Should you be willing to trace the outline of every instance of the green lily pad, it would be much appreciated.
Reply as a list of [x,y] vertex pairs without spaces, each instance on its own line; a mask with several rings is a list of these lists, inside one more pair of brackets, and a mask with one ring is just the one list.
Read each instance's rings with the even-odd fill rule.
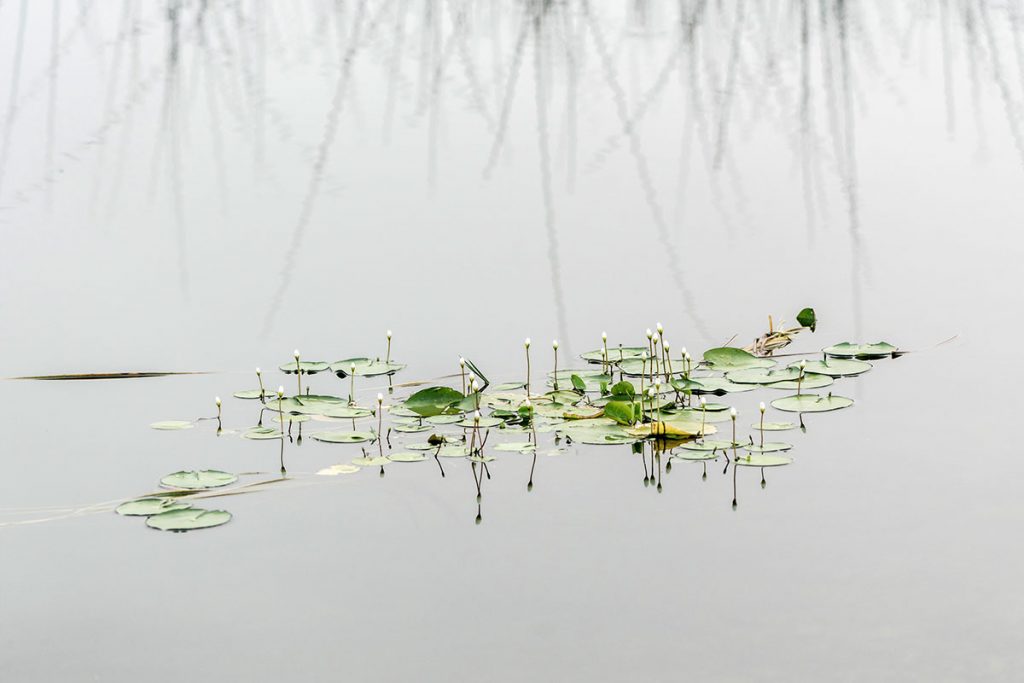
[[535,451],[536,447],[536,444],[529,442],[505,442],[494,445],[494,449],[497,451],[506,452],[518,452],[522,453]]
[[770,359],[757,357],[742,349],[731,347],[720,347],[707,350],[703,355],[704,360],[712,369],[727,371],[758,367],[767,368],[775,365],[775,361]]
[[194,427],[194,423],[190,421],[163,421],[159,422],[156,422],[149,425],[151,428],[159,430],[176,430],[189,429]]
[[452,406],[462,401],[466,397],[460,392],[445,386],[436,386],[420,390],[413,394],[405,401],[404,406],[418,416],[429,417],[442,414]]
[[773,400],[770,404],[776,409],[788,412],[826,412],[845,408],[853,405],[854,401],[848,398],[834,395],[820,396],[816,394],[799,394]]
[[459,423],[464,419],[464,415],[459,414],[453,415],[437,415],[426,418],[426,422],[435,425],[447,425]]
[[379,359],[359,358],[349,358],[331,363],[330,368],[338,377],[344,378],[353,373],[351,366],[355,365],[354,375],[368,377],[386,375],[392,375],[405,368],[404,364]]
[[753,384],[735,383],[726,377],[701,377],[693,383],[698,385],[690,389],[693,393],[702,394],[707,393],[712,394],[737,393],[750,391],[756,388]]
[[120,515],[129,516],[148,516],[165,512],[190,508],[191,504],[183,502],[167,497],[147,497],[129,501],[118,506],[115,511]]
[[872,365],[864,361],[838,358],[830,358],[823,361],[819,360],[806,362],[806,373],[815,373],[827,375],[833,377],[851,376],[860,374],[871,369]]
[[805,372],[802,380],[798,381],[793,380],[787,381],[783,381],[767,385],[768,388],[782,390],[797,390],[801,391],[825,388],[834,384],[834,378],[828,375],[817,373]]
[[398,424],[393,427],[394,431],[400,433],[418,433],[432,430],[432,425],[408,424]]
[[242,434],[242,437],[253,440],[259,440],[278,439],[284,436],[283,432],[278,429],[270,427],[252,427]]
[[360,471],[360,468],[354,465],[346,464],[336,464],[318,471],[317,474],[324,476],[335,476],[345,474],[352,474]]
[[822,352],[829,356],[841,358],[877,359],[889,357],[899,350],[897,347],[883,341],[869,344],[857,344],[848,342],[844,342],[825,348]]
[[237,481],[238,477],[233,474],[216,470],[202,470],[200,471],[180,471],[164,476],[160,481],[161,485],[170,488],[179,489],[198,490],[222,487]]
[[663,377],[668,367],[671,366],[670,376],[681,374],[683,368],[681,359],[677,361],[671,361],[667,364],[663,363],[661,357],[653,359],[636,358],[623,361],[619,364],[619,368],[622,373],[628,376],[645,376],[650,377],[652,373],[656,376]]
[[703,421],[709,423],[720,423],[729,421],[731,417],[727,410],[708,410],[706,413],[699,408],[689,408],[673,411],[664,415],[671,415],[671,420],[683,420],[699,424]]
[[470,453],[469,448],[465,446],[456,444],[444,444],[437,453],[437,457],[454,458],[460,458],[468,456]]
[[403,452],[390,454],[387,458],[393,462],[400,462],[405,463],[418,462],[426,460],[427,456],[423,451],[412,451],[410,452]]
[[752,454],[750,455],[741,455],[734,460],[734,465],[753,467],[774,467],[787,465],[793,462],[792,458],[776,455],[766,455]]
[[797,425],[790,422],[764,422],[763,425],[760,423],[755,423],[751,425],[751,428],[761,431],[783,431],[795,429]]
[[464,419],[457,423],[458,426],[470,428],[477,426],[482,429],[496,427],[505,423],[501,418],[487,416],[489,417],[481,417],[481,418],[478,424],[471,418]]
[[[327,370],[329,366],[328,363],[316,361],[300,361],[298,367],[304,375],[313,375]],[[287,374],[296,374],[297,370],[295,360],[279,366],[279,370]]]
[[[649,352],[647,347],[609,347],[607,350],[607,359],[609,363],[618,363],[625,360],[643,358],[647,356]],[[604,359],[604,353],[602,349],[586,352],[581,355],[582,359],[592,363],[601,363]]]
[[348,401],[339,397],[326,395],[304,395],[302,396],[287,397],[278,401],[276,397],[268,402],[268,408],[294,414],[309,414],[313,415],[322,414],[326,411],[348,406]]
[[376,440],[376,434],[369,432],[347,431],[328,431],[326,432],[319,432],[311,435],[312,438],[319,441],[329,443],[360,443]]
[[150,516],[147,520],[147,526],[164,531],[188,531],[219,526],[226,523],[232,519],[231,513],[223,510],[206,510],[192,507],[185,509],[174,510]]
[[769,453],[785,451],[791,449],[793,445],[783,442],[766,442],[763,444],[746,444],[742,446],[744,450],[753,453]]
[[[557,376],[559,387],[563,389],[575,388],[580,391],[598,392],[602,383],[607,385],[612,382],[611,376],[594,369],[567,369],[558,371]],[[549,372],[547,376],[549,385],[553,386],[555,377],[554,372]],[[578,378],[582,384],[577,386],[573,379],[574,376]]]
[[717,459],[722,451],[722,449],[698,450],[686,449],[673,453],[671,457],[676,459],[688,461],[704,461]]
[[232,393],[235,398],[248,400],[261,398],[261,396],[268,396],[272,395],[263,390],[259,389],[253,389],[249,390],[245,390]]
[[725,376],[732,382],[744,384],[766,385],[789,380],[796,380],[800,375],[799,367],[790,367],[778,368],[752,367],[729,371]]
[[730,441],[711,439],[698,442],[691,442],[681,445],[682,449],[694,451],[712,451],[716,450],[721,451],[733,448],[734,444]]
[[468,458],[470,461],[484,464],[495,461],[496,458],[492,456],[475,455]]
[[321,411],[322,416],[333,418],[357,419],[371,416],[375,413],[372,409],[363,407],[343,405],[338,407],[334,407]]
[[280,422],[291,422],[298,423],[305,422],[311,419],[311,416],[307,414],[295,414],[297,415],[287,414],[280,415],[278,414],[274,414],[271,419]]

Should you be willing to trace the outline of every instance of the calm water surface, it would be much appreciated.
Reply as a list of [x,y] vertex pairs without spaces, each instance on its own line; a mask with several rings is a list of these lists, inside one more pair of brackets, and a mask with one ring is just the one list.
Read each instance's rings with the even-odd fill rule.
[[[976,1],[517,3],[411,0],[361,2],[7,2],[0,3],[0,376],[141,370],[200,370],[208,375],[102,382],[4,381],[0,493],[0,681],[236,680],[1016,680],[1024,664],[1023,464],[1017,443],[1024,207],[1024,4]],[[185,432],[155,432],[149,422],[211,415],[213,397],[252,387],[257,365],[274,387],[293,347],[323,360],[382,353],[384,329],[391,328],[406,381],[450,374],[463,354],[499,381],[522,377],[521,339],[534,337],[537,369],[551,363],[547,339],[560,338],[564,358],[598,346],[601,332],[629,344],[661,320],[674,347],[699,350],[763,333],[769,314],[790,320],[803,305],[818,309],[820,328],[793,345],[807,352],[838,341],[887,339],[915,352],[836,387],[858,403],[842,413],[809,417],[786,469],[739,472],[734,511],[731,470],[676,463],[658,494],[629,448],[575,446],[557,457],[540,457],[529,493],[530,457],[500,453],[479,509],[468,463],[451,463],[443,480],[431,462],[336,478],[310,475],[359,451],[309,440],[287,446],[290,480],[260,492],[215,500],[236,517],[224,528],[182,535],[160,534],[108,511],[115,502],[152,490],[163,474],[185,468],[274,473],[279,446],[214,434],[211,422]],[[244,429],[255,421],[251,402],[225,401],[225,428]],[[760,396],[728,396],[749,426]],[[338,379],[315,376],[314,389],[342,393]],[[368,401],[379,383],[361,382]]]

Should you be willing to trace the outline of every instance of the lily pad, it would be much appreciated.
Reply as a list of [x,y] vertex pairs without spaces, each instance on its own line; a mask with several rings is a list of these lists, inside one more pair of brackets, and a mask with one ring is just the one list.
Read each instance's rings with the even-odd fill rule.
[[394,431],[400,433],[418,433],[432,430],[432,425],[410,424],[398,424],[393,427]]
[[190,421],[163,421],[159,422],[156,422],[149,425],[151,428],[159,430],[176,430],[189,429],[194,427],[194,423]]
[[404,404],[406,408],[419,416],[428,417],[442,414],[452,406],[462,401],[465,397],[461,392],[444,386],[436,386],[420,390],[409,397]]
[[[647,347],[609,347],[607,350],[607,360],[611,363],[618,363],[625,360],[635,359],[647,357],[649,352]],[[604,351],[601,349],[593,351],[589,351],[582,354],[581,358],[592,363],[601,363],[604,359]]]
[[841,358],[876,359],[890,357],[896,352],[898,352],[898,347],[883,341],[869,344],[860,344],[845,342],[828,347],[823,350],[826,355]]
[[[304,375],[311,375],[326,371],[329,367],[328,363],[316,361],[299,361],[298,367]],[[297,374],[296,361],[292,361],[279,366],[279,370],[287,374]]]
[[270,427],[252,427],[242,434],[242,437],[253,440],[261,440],[278,439],[284,436],[283,432],[278,429]]
[[707,350],[703,355],[704,361],[713,369],[726,371],[757,367],[764,368],[775,366],[775,361],[770,359],[757,357],[742,349],[731,347],[720,347]]
[[460,414],[454,415],[437,415],[426,418],[426,422],[435,425],[447,425],[461,422],[464,418],[464,416]]
[[854,401],[845,397],[833,395],[820,396],[816,394],[799,394],[773,400],[770,404],[776,409],[788,412],[826,412],[841,409],[853,405]]
[[796,380],[800,375],[799,367],[790,367],[776,368],[754,367],[740,369],[727,372],[726,377],[732,382],[745,384],[766,385],[789,380]]
[[776,455],[766,455],[752,454],[737,457],[734,461],[734,465],[754,467],[772,467],[788,465],[793,462],[792,458]]
[[339,397],[327,395],[305,395],[284,398],[279,401],[275,398],[268,402],[268,408],[280,410],[287,413],[300,414],[322,414],[327,411],[349,405],[348,401]]
[[529,442],[505,442],[494,445],[494,450],[504,452],[518,452],[523,453],[536,451],[536,444]]
[[872,365],[864,361],[850,359],[834,358],[830,358],[825,360],[810,361],[806,363],[806,372],[822,374],[834,377],[851,376],[860,374],[871,369]]
[[333,407],[325,410],[320,414],[326,417],[336,418],[355,419],[371,416],[375,413],[372,409],[364,407],[341,405],[343,406]]
[[469,448],[465,446],[456,444],[444,444],[437,453],[437,457],[454,458],[459,458],[468,456],[470,453]]
[[237,481],[238,477],[233,474],[216,470],[202,470],[200,471],[180,471],[164,476],[160,481],[161,485],[170,488],[179,489],[198,490],[222,487]]
[[146,497],[139,499],[128,501],[118,506],[115,511],[120,515],[129,516],[148,516],[165,512],[190,508],[191,504],[179,501],[173,498],[167,497]]
[[245,390],[232,393],[235,398],[248,400],[261,398],[261,396],[270,396],[265,390],[257,389],[253,389],[249,390]]
[[768,453],[779,452],[789,450],[792,448],[792,444],[781,442],[766,442],[763,444],[747,444],[743,445],[743,450],[753,453]]
[[351,474],[360,471],[360,468],[354,465],[346,464],[336,464],[318,471],[317,474],[324,476],[335,476],[345,474]]
[[188,531],[219,526],[226,523],[232,519],[231,513],[223,510],[206,510],[192,507],[185,509],[174,510],[150,516],[146,523],[150,527],[166,531]]
[[407,463],[424,461],[427,457],[426,453],[419,451],[412,451],[410,452],[403,452],[390,454],[387,458],[393,462],[398,462]]
[[795,423],[787,422],[764,422],[763,425],[760,423],[755,423],[751,425],[751,428],[761,431],[783,431],[795,429],[797,425]]
[[727,377],[702,377],[695,381],[696,386],[690,389],[693,393],[700,394],[718,394],[747,392],[755,389],[755,385],[733,382]]
[[[392,375],[405,368],[404,364],[379,359],[359,358],[349,358],[331,363],[330,368],[338,377],[343,378],[347,377],[351,374],[368,377],[386,375]],[[354,374],[352,368],[353,364],[355,366]]]
[[312,438],[319,441],[329,443],[360,443],[376,440],[376,434],[369,432],[347,431],[328,431],[326,432],[319,432],[311,435]]
[[834,378],[825,374],[805,372],[802,380],[783,381],[767,385],[768,388],[782,390],[797,390],[801,391],[825,388],[834,384]]
[[361,467],[382,467],[385,465],[391,464],[392,461],[385,457],[379,456],[363,456],[365,457],[356,458],[351,461],[353,465]]
[[487,416],[481,418],[478,424],[472,419],[464,419],[457,423],[460,427],[471,428],[478,426],[482,429],[496,427],[505,423],[501,418]]

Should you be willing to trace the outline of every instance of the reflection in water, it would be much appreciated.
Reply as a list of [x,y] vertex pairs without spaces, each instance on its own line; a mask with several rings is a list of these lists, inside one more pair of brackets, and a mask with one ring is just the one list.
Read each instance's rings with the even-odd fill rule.
[[[476,147],[483,178],[505,184],[504,165],[522,164],[540,171],[534,201],[541,207],[554,312],[561,338],[568,342],[569,325],[559,237],[560,204],[584,179],[609,170],[623,146],[643,206],[630,207],[639,218],[632,233],[643,243],[650,234],[652,257],[665,266],[697,334],[708,340],[686,264],[692,232],[684,209],[702,194],[694,185],[693,158],[702,158],[708,196],[731,240],[755,223],[755,212],[745,201],[743,148],[755,127],[778,128],[793,156],[809,241],[828,221],[828,195],[840,197],[850,247],[852,304],[858,329],[862,314],[861,290],[868,276],[858,173],[858,125],[873,81],[898,97],[901,86],[887,70],[883,50],[896,51],[904,58],[935,35],[941,54],[946,126],[951,136],[957,129],[958,74],[964,72],[982,150],[988,143],[980,106],[989,87],[996,93],[1016,152],[1024,165],[1024,134],[1021,130],[1024,78],[1020,5],[999,6],[982,0],[942,0],[933,8],[906,9],[890,3],[798,0],[783,7],[765,0],[717,3],[700,0],[631,3],[625,10],[583,0],[507,4],[461,1],[401,0],[379,3],[304,2],[285,7],[257,1],[230,4],[169,0],[161,5],[83,2],[70,14],[61,3],[0,3],[0,24],[8,28],[0,71],[9,77],[0,130],[0,208],[7,223],[29,206],[60,201],[64,171],[74,164],[93,163],[89,203],[101,224],[130,200],[121,195],[126,175],[137,172],[133,149],[150,147],[151,201],[166,202],[172,220],[182,296],[188,293],[189,224],[197,194],[193,171],[211,161],[221,213],[254,188],[238,184],[251,175],[258,187],[284,190],[290,178],[277,170],[278,146],[304,154],[309,164],[263,327],[268,330],[285,302],[321,192],[338,185],[332,174],[351,170],[350,155],[338,154],[339,132],[378,119],[384,145],[392,143],[398,125],[425,136],[425,176],[430,189],[442,181],[452,106],[465,112],[455,133],[470,139],[469,121],[482,129],[487,142]],[[332,84],[323,111],[323,125],[312,135],[282,82],[319,72]],[[667,109],[674,116],[679,156],[677,178],[669,183],[650,153],[669,142],[663,128],[655,143],[643,136],[643,125]],[[96,110],[92,119],[68,88],[88,78],[88,64],[95,64]],[[513,158],[513,136],[521,130],[536,138],[537,167]],[[243,144],[254,172],[241,173],[230,151]],[[596,112],[614,113],[615,127],[602,131]],[[382,80],[379,118],[373,108],[371,87]],[[532,89],[533,107],[522,107],[524,87]],[[661,198],[672,194],[673,216],[668,218]]]

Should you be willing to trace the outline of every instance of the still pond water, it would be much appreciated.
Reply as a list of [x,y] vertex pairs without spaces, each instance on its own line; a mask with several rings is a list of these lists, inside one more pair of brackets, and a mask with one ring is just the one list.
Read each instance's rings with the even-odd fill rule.
[[[211,374],[136,380],[73,382],[4,381],[0,408],[8,423],[0,459],[0,681],[276,680],[1015,680],[1024,666],[1024,464],[1018,442],[1024,200],[1024,6],[1017,2],[946,0],[931,2],[494,2],[410,0],[355,2],[0,2],[0,375],[193,370]],[[295,346],[310,360],[381,354],[389,328],[407,381],[451,374],[465,355],[498,382],[522,377],[522,338],[534,337],[538,373],[552,361],[547,339],[560,338],[562,359],[599,346],[601,333],[630,344],[661,320],[675,347],[699,351],[735,338],[744,343],[807,305],[819,311],[818,332],[800,335],[793,348],[808,352],[842,340],[890,341],[915,352],[842,384],[854,408],[808,419],[807,433],[787,432],[795,463],[771,472],[740,471],[734,511],[731,470],[675,465],[658,494],[628,446],[578,447],[539,461],[528,493],[529,456],[500,453],[479,509],[468,463],[441,478],[430,462],[330,478],[310,474],[358,455],[358,448],[310,441],[288,445],[290,482],[216,501],[236,516],[226,527],[187,534],[162,534],[109,512],[112,503],[152,490],[164,473],[193,468],[275,472],[278,444],[214,435],[210,422],[183,432],[154,432],[151,422],[213,414],[213,398],[253,387],[258,365],[272,386]],[[254,423],[252,405],[225,398],[225,426],[240,430]],[[757,398],[727,397],[748,432]],[[322,393],[346,391],[336,378],[311,378]],[[379,381],[360,386],[370,402]]]

